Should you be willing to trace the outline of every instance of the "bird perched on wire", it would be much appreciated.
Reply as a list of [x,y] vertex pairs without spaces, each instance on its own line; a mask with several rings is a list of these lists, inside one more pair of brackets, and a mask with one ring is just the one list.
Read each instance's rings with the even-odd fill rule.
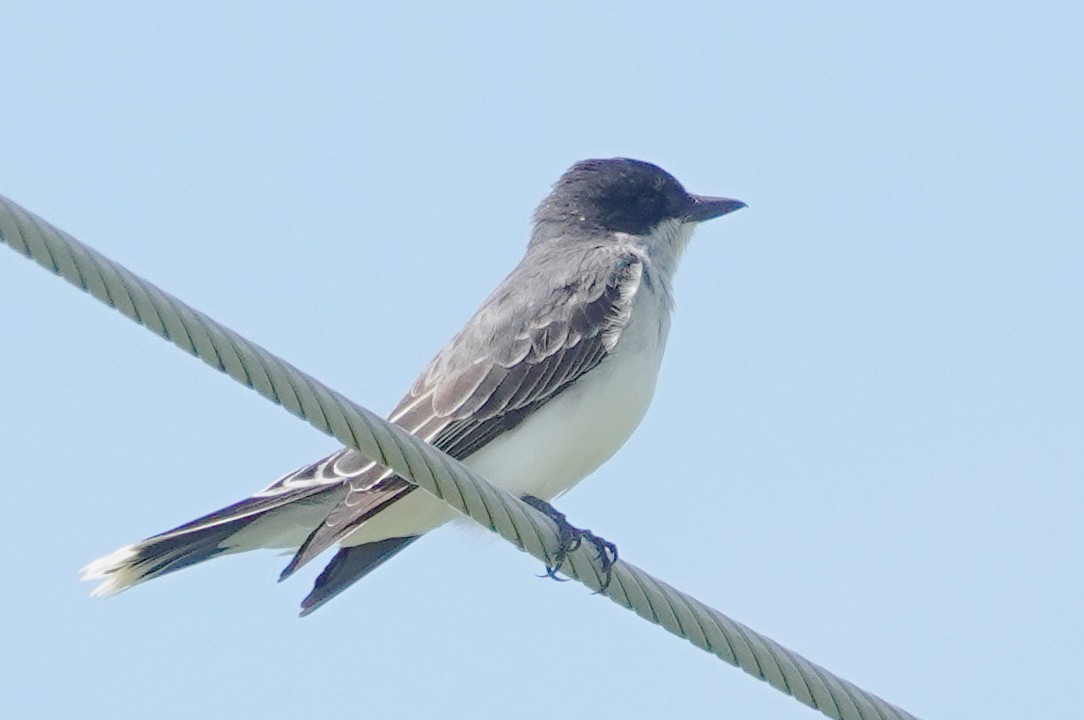
[[[739,200],[690,194],[669,173],[647,162],[615,157],[577,162],[560,178],[534,214],[534,228],[523,259],[425,369],[388,418],[466,465],[483,477],[548,513],[561,527],[565,551],[585,539],[597,545],[605,569],[616,559],[616,547],[591,533],[574,528],[548,503],[599,467],[624,444],[644,416],[652,398],[670,326],[673,277],[696,225],[745,207]],[[220,555],[264,548],[297,549],[281,577],[285,578],[334,544],[340,548],[302,603],[302,615],[313,611],[421,536],[457,516],[449,506],[353,449],[344,449],[285,476],[250,497],[94,561],[84,569],[84,580],[102,580],[93,594],[106,596],[153,578]]]

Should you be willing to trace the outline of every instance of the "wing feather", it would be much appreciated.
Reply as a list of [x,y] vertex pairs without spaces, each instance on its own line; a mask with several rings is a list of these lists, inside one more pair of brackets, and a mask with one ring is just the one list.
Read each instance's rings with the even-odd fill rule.
[[[609,247],[590,248],[591,253],[609,252],[607,264],[585,256],[580,263],[570,263],[568,258],[552,258],[551,266],[532,264],[533,272],[521,266],[500,286],[456,338],[433,360],[391,416],[396,422],[456,458],[462,460],[520,422],[541,405],[553,399],[606,359],[628,322],[631,306],[642,281],[644,258],[634,251]],[[355,527],[417,487],[372,462],[362,467],[359,453],[351,450],[339,453],[330,469],[352,469],[349,491],[320,527],[316,528],[283,573],[284,577],[351,532]],[[584,278],[581,267],[605,267],[596,276]],[[298,475],[281,483],[317,482],[315,478]],[[563,282],[553,283],[553,267],[566,270]]]

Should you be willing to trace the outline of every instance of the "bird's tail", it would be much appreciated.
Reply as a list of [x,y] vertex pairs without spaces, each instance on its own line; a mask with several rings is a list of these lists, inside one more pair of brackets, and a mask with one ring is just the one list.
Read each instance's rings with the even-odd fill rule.
[[318,524],[341,495],[341,487],[324,487],[303,488],[270,496],[254,496],[163,533],[124,547],[87,565],[83,570],[83,581],[102,581],[92,592],[92,596],[109,596],[146,581],[220,555],[262,548],[296,548],[304,540],[312,526]]

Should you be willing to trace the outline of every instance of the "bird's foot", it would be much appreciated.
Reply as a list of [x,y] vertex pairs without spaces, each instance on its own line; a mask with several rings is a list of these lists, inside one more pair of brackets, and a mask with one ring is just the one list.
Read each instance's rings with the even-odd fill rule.
[[521,499],[553,520],[558,526],[560,543],[552,564],[546,567],[546,573],[538,577],[547,577],[562,582],[566,580],[557,576],[569,555],[580,547],[584,541],[591,543],[596,549],[604,577],[597,593],[603,593],[608,587],[612,578],[612,569],[618,559],[618,551],[616,545],[596,535],[589,530],[574,527],[568,521],[566,515],[555,508],[549,503],[533,496],[525,495]]

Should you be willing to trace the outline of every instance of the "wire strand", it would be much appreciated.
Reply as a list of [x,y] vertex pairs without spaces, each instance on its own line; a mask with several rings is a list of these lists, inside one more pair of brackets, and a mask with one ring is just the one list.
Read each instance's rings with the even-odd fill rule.
[[[457,461],[351,401],[271,353],[187,305],[0,195],[0,241],[140,324],[348,446],[353,447],[426,490],[546,564],[551,564],[560,544],[555,523],[545,515],[479,477]],[[902,720],[914,717],[622,560],[612,568],[612,581],[603,594],[618,604],[832,718],[840,720]],[[567,560],[561,571],[598,592],[603,576],[590,544],[582,544]]]

